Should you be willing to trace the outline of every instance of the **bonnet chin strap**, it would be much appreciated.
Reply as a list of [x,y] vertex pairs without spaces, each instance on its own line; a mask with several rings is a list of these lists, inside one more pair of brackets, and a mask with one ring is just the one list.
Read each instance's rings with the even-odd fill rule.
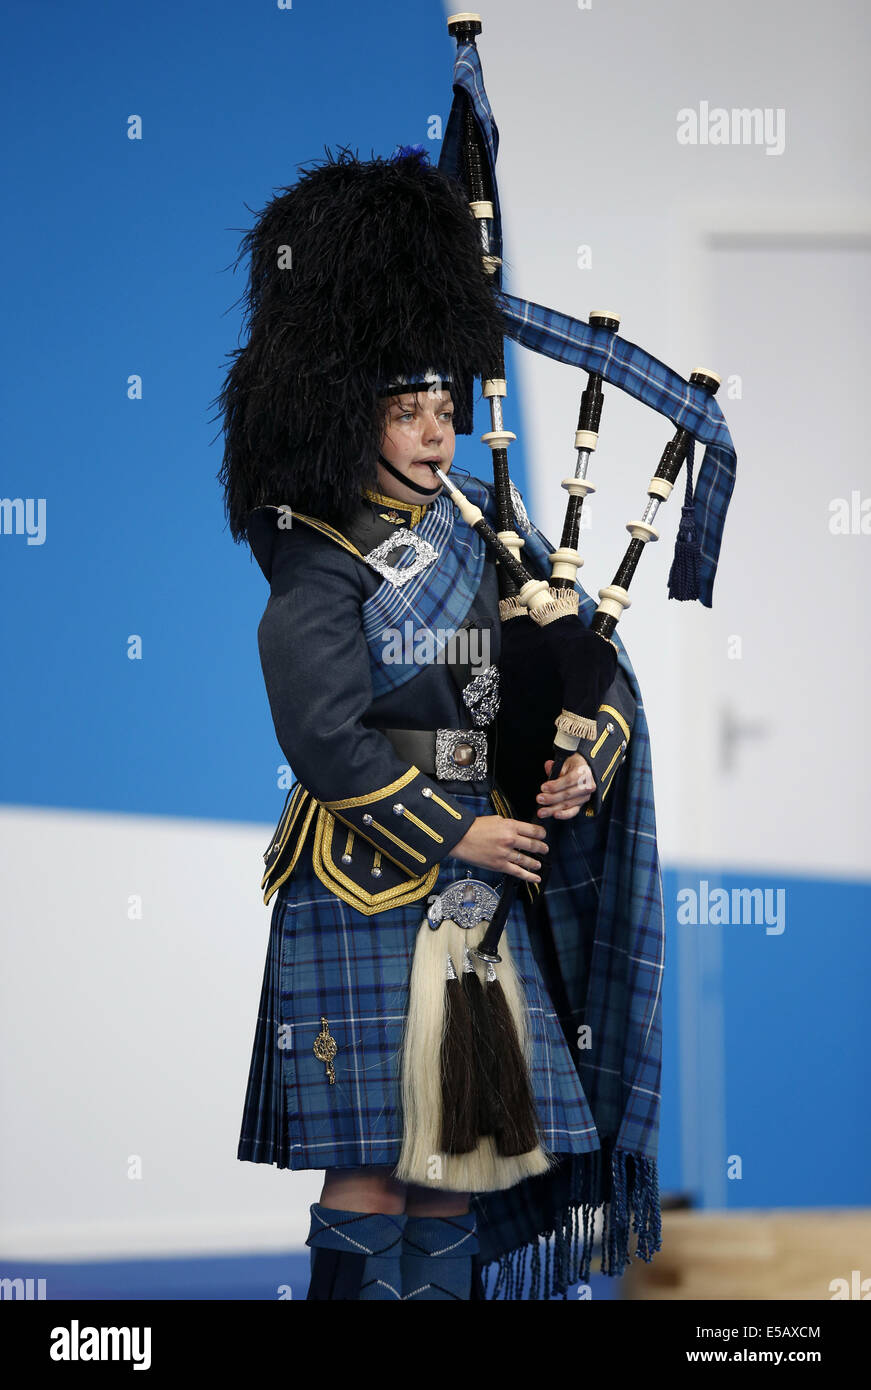
[[417,484],[398,471],[380,452],[378,458],[383,467],[397,480],[417,494],[428,497],[435,497],[442,491],[442,484],[438,484],[435,488],[425,488]]

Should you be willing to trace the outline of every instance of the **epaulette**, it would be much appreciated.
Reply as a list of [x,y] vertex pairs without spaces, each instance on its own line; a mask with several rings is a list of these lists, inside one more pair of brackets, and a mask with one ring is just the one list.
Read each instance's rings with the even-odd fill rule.
[[294,523],[300,522],[332,540],[358,559],[364,558],[356,546],[336,528],[318,519],[295,512],[287,505],[264,504],[251,510],[246,518],[246,534],[251,550],[267,581],[271,583],[275,549],[280,530],[292,530]]
[[[341,529],[319,518],[293,511],[289,506],[261,505],[249,512],[246,525],[247,536],[252,552],[266,578],[270,583],[278,530],[290,530],[295,523],[300,523],[330,540],[364,564],[368,564],[367,555],[405,523],[415,524],[424,508],[408,505],[397,511],[388,498],[383,498],[382,508],[362,502],[359,511]],[[369,569],[381,576],[382,571],[372,564]],[[379,494],[370,494],[373,501]]]

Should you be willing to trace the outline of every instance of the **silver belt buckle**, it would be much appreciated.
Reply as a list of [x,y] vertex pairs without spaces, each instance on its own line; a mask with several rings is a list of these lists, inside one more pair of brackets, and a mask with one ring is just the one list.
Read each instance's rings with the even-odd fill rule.
[[442,780],[484,780],[487,776],[487,733],[482,730],[437,729],[436,733],[435,756],[436,778]]

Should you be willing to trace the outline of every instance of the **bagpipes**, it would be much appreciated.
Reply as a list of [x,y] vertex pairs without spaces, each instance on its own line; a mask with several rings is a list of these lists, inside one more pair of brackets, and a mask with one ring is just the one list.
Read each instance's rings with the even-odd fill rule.
[[[581,738],[596,737],[596,715],[617,670],[617,649],[611,638],[623,610],[630,605],[628,590],[646,543],[659,539],[653,523],[660,504],[668,499],[694,440],[689,430],[680,426],[665,447],[647,491],[648,500],[640,520],[626,523],[631,539],[611,584],[599,590],[600,604],[588,628],[578,618],[577,570],[584,561],[577,550],[584,497],[595,489],[587,477],[590,458],[597,445],[603,402],[603,375],[591,370],[582,395],[575,438],[576,460],[574,475],[561,481],[568,495],[560,546],[550,555],[551,573],[548,583],[534,580],[519,561],[522,540],[514,526],[514,509],[506,446],[515,436],[504,429],[502,407],[506,387],[503,355],[491,380],[483,382],[483,394],[490,402],[492,430],[481,437],[492,451],[494,490],[499,529],[495,536],[478,510],[445,475],[436,470],[465,520],[476,529],[499,566],[503,700],[500,712],[502,735],[514,755],[519,748],[542,748],[541,728],[553,729],[550,781],[558,777],[567,758],[577,750]],[[483,135],[467,93],[462,94],[463,170],[471,211],[479,222],[484,272],[495,277],[502,260],[492,246],[496,207],[495,178]],[[506,885],[498,909],[476,954],[483,960],[498,964],[497,944],[519,883],[514,877]],[[479,14],[465,13],[449,16],[448,29],[459,47],[473,45],[483,28]],[[621,321],[617,315],[595,310],[588,321],[601,338],[615,337]],[[721,384],[718,374],[698,368],[688,380],[712,398]],[[528,813],[539,779],[530,786],[521,785],[514,799],[519,809]],[[559,686],[562,706],[554,718],[547,708]],[[533,688],[545,692],[544,702],[529,698]],[[521,766],[528,767],[530,759],[520,754]],[[677,565],[685,558],[678,548]]]
[[[475,529],[498,566],[501,620],[499,743],[506,750],[499,779],[517,816],[532,819],[547,756],[554,758],[548,778],[555,779],[581,740],[596,738],[597,717],[617,673],[618,651],[612,635],[630,600],[628,590],[646,544],[659,538],[653,522],[688,458],[687,496],[670,577],[670,597],[698,598],[698,543],[692,527],[692,430],[682,421],[664,448],[640,519],[626,523],[631,539],[611,583],[598,591],[600,604],[588,624],[580,616],[576,573],[583,562],[578,545],[584,498],[595,490],[587,474],[597,443],[606,379],[666,413],[653,386],[624,379],[610,362],[619,343],[618,364],[654,364],[648,376],[684,390],[684,415],[698,425],[721,382],[714,372],[696,368],[687,382],[618,336],[619,316],[593,311],[581,337],[589,364],[575,434],[575,473],[561,482],[568,495],[559,548],[550,554],[550,579],[537,578],[522,562],[523,540],[515,521],[523,506],[510,478],[507,449],[516,436],[504,425],[503,404],[507,391],[502,349],[481,385],[490,409],[490,430],[481,437],[491,451],[496,527],[439,467],[432,468],[468,525]],[[398,1177],[471,1191],[503,1188],[548,1168],[553,1160],[540,1145],[529,1077],[529,1030],[522,987],[513,965],[504,930],[522,880],[511,875],[500,893],[474,879],[458,880],[434,899],[419,934],[412,976],[403,1086],[407,1128]],[[501,229],[494,166],[498,138],[484,92],[475,40],[482,30],[480,15],[464,13],[448,16],[448,29],[458,46],[454,99],[441,162],[460,178],[479,229],[483,267],[496,292],[501,280]],[[543,856],[539,899],[560,823],[544,822],[549,853]],[[729,436],[705,418],[706,443]],[[527,339],[528,345],[558,357],[540,326],[544,347]],[[445,980],[444,991],[432,990],[433,974]]]

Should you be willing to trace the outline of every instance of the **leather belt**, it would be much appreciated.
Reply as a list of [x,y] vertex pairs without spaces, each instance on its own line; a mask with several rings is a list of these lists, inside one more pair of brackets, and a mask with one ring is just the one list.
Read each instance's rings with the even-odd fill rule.
[[378,728],[388,739],[399,756],[419,768],[421,772],[442,781],[458,781],[482,783],[492,787],[494,735],[485,729],[447,729],[427,730]]

